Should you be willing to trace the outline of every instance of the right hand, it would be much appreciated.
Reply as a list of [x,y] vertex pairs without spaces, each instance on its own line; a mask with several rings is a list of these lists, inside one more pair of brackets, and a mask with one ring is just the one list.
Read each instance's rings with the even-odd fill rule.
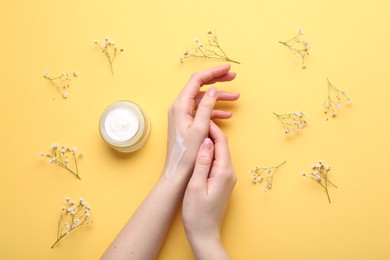
[[204,139],[197,156],[194,171],[186,190],[183,202],[182,214],[186,235],[197,258],[198,259],[225,259],[229,258],[221,243],[220,232],[226,208],[236,181],[236,176],[235,171],[232,165],[227,139],[223,133],[215,123],[210,122],[210,138]]

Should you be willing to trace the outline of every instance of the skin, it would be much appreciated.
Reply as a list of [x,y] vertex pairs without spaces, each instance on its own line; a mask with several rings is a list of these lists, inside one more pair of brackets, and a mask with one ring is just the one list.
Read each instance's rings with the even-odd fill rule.
[[[214,109],[216,101],[236,101],[239,97],[238,93],[218,91],[214,86],[205,91],[200,90],[202,86],[233,80],[237,74],[229,72],[230,65],[224,66],[216,67],[193,74],[190,79],[168,111],[168,138],[166,162],[160,177],[155,186],[142,203],[105,252],[101,259],[155,259],[163,243],[179,204],[183,201],[184,194],[197,166],[195,162],[199,161],[200,148],[210,134],[212,142],[215,142],[215,153],[222,154],[224,150],[222,132],[209,120],[218,119],[229,119],[233,113]],[[173,174],[168,179],[166,173],[173,148],[178,145],[185,145],[186,148],[177,165]],[[187,217],[186,231],[190,231],[187,235],[196,255],[198,250],[196,239],[202,237],[190,227],[195,223]],[[192,215],[191,211],[198,210],[191,202],[182,216]],[[210,240],[216,242],[215,232],[207,233],[213,236]],[[210,176],[218,175],[212,166]],[[181,144],[177,143],[177,133],[181,136]],[[216,250],[224,250],[220,241]],[[214,214],[213,217],[221,218],[221,214]],[[194,199],[187,201],[194,201],[197,196],[190,196]],[[217,160],[216,165],[223,162]],[[210,201],[204,202],[210,206]],[[198,208],[202,210],[207,210],[207,208]],[[220,198],[225,200],[225,195]],[[212,223],[219,223],[219,220]],[[220,223],[217,228],[220,230]],[[189,194],[194,193],[190,190]]]

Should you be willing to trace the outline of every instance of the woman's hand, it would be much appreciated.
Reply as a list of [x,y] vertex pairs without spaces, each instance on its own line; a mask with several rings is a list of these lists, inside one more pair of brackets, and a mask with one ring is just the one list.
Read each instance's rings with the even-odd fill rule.
[[231,160],[227,139],[217,125],[212,122],[210,124],[210,138],[204,139],[197,156],[193,174],[189,182],[184,196],[182,212],[183,221],[187,237],[195,254],[198,259],[225,259],[229,258],[220,240],[220,232],[226,207],[236,182],[236,175]]
[[181,180],[184,176],[185,184],[190,177],[195,161],[197,153],[202,142],[208,135],[210,126],[210,119],[227,119],[233,116],[231,112],[216,110],[214,108],[216,101],[220,100],[225,101],[233,101],[239,98],[239,93],[217,91],[215,86],[206,91],[200,91],[200,88],[205,85],[209,85],[218,82],[232,81],[237,74],[229,72],[230,65],[216,67],[193,74],[191,78],[169,109],[168,116],[169,121],[168,138],[168,148],[164,172],[165,172],[165,177],[169,179],[179,175]]

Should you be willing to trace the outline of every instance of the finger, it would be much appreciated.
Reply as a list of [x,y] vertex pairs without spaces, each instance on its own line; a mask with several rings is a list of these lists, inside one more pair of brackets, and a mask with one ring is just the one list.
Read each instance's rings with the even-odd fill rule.
[[199,104],[198,109],[197,109],[193,123],[193,127],[198,130],[205,132],[208,132],[209,128],[209,123],[211,118],[211,114],[214,108],[216,102],[217,96],[217,92],[216,88],[212,87],[206,93],[203,97]]
[[210,170],[212,164],[214,152],[214,144],[210,138],[206,138],[203,142],[198,152],[193,173],[188,185],[191,189],[200,190],[207,190],[207,181]]
[[215,149],[215,159],[222,164],[226,165],[229,164],[230,160],[230,153],[227,139],[225,135],[222,131],[214,122],[210,121],[210,137],[214,143]]
[[[235,101],[235,100],[239,99],[240,95],[239,93],[233,92],[218,91],[217,96],[217,101]],[[198,93],[195,98],[195,107],[197,108],[199,104],[205,93],[206,92],[202,91]]]
[[217,119],[228,119],[232,117],[233,113],[231,112],[219,110],[213,110],[211,114],[211,118],[212,120]]
[[[235,77],[235,73],[229,74],[228,73],[230,69],[230,65],[221,66],[212,68],[193,74],[179,96],[179,98],[183,98],[186,100],[195,98],[195,97],[199,91],[200,87],[206,84],[212,84],[218,81],[224,81],[231,80]],[[225,76],[228,74],[230,76]]]

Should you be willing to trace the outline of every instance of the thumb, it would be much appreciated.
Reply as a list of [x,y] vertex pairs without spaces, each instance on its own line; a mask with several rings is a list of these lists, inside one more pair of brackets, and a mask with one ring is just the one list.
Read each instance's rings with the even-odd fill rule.
[[207,181],[212,163],[214,155],[214,144],[210,138],[206,138],[203,142],[198,152],[193,173],[193,174],[188,185],[191,189],[197,190],[201,190],[206,189],[207,185]]

